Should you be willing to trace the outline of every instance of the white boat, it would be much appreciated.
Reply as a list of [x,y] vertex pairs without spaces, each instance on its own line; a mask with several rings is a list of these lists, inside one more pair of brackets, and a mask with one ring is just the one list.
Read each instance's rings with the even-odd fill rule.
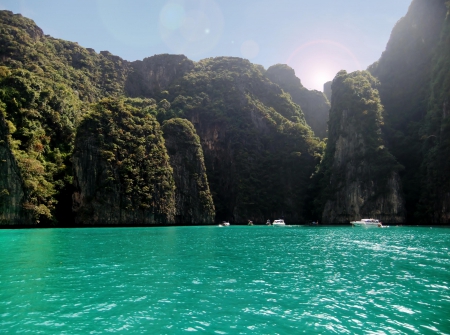
[[285,223],[283,219],[277,219],[279,220],[274,220],[272,224],[274,226],[285,226]]
[[224,221],[220,224],[218,225],[220,226],[230,226],[230,223],[225,221]]
[[379,227],[379,228],[383,227],[381,222],[378,221],[380,220],[372,219],[362,219],[359,221],[353,221],[350,223],[354,226],[359,227]]

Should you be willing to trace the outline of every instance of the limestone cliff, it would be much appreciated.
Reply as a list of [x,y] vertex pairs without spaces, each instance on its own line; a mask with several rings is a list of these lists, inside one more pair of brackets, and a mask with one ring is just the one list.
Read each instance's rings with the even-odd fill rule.
[[324,210],[322,216],[322,223],[344,223],[357,219],[374,217],[388,223],[402,223],[405,219],[404,201],[402,195],[400,180],[397,171],[401,168],[387,149],[384,144],[380,127],[383,119],[382,108],[377,91],[374,87],[377,81],[366,72],[356,72],[349,74],[342,70],[334,79],[332,85],[332,104],[330,112],[330,121],[329,138],[322,166],[325,170],[323,197]]
[[447,15],[443,25],[440,37],[440,41],[436,47],[432,63],[430,97],[428,101],[427,113],[421,130],[422,140],[422,150],[424,155],[424,159],[421,168],[421,185],[422,193],[419,202],[418,210],[420,217],[420,221],[424,223],[443,224],[450,225],[450,3],[447,1]]
[[173,55],[164,54],[160,55],[157,55],[133,62],[131,64],[132,71],[130,71],[125,84],[125,90],[128,96],[135,97],[151,97],[158,96],[178,79],[182,77],[185,73],[193,69],[194,63],[185,56],[183,55]]
[[301,108],[305,116],[305,119],[307,123],[318,137],[323,138],[327,137],[327,127],[328,115],[330,107],[328,100],[323,93],[315,90],[308,90],[302,85],[300,79],[295,76],[295,70],[286,65],[278,64],[268,68],[265,75],[273,82],[279,85],[283,90],[291,95],[293,102],[297,103]]
[[428,131],[424,129],[426,122],[425,117],[430,107],[430,96],[436,93],[429,91],[435,85],[433,75],[434,57],[440,52],[438,46],[439,40],[448,34],[443,29],[447,11],[446,0],[413,0],[406,15],[398,21],[393,29],[385,50],[378,61],[367,69],[380,81],[379,91],[382,103],[386,109],[384,131],[387,146],[391,152],[405,168],[400,174],[406,201],[407,221],[411,223],[429,222],[430,204],[434,208],[435,201],[430,198],[424,202],[424,197],[423,193],[427,187],[422,181],[426,178],[420,168],[423,164],[430,148],[430,140],[424,141],[425,135]]
[[145,225],[174,223],[174,186],[172,172],[159,125],[152,116],[125,105],[122,100],[104,100],[96,106],[94,111],[85,118],[78,129],[73,157],[75,192],[73,197],[77,223],[84,224],[127,225]]
[[316,157],[318,141],[307,124],[299,106],[291,101],[290,96],[269,80],[262,69],[245,60],[232,57],[219,57],[199,61],[193,70],[185,74],[173,87],[169,88],[170,112],[166,115],[176,115],[191,121],[201,139],[209,185],[213,196],[217,221],[227,220],[237,223],[243,223],[250,219],[262,223],[269,219],[284,217],[289,223],[298,223],[305,222],[305,199],[308,181],[316,163]]
[[212,197],[209,188],[204,161],[203,153],[199,138],[192,124],[187,120],[178,118],[174,118],[165,122],[162,128],[166,146],[170,159],[170,163],[172,167],[176,189],[175,194],[175,205],[176,209],[175,218],[175,222],[181,224],[205,224],[214,223],[215,211]]
[[0,176],[2,176],[0,179],[0,225],[15,225],[19,224],[28,225],[32,223],[30,212],[25,211],[23,206],[26,198],[22,178],[16,161],[10,149],[8,136],[9,132],[6,121],[1,110],[0,111]]

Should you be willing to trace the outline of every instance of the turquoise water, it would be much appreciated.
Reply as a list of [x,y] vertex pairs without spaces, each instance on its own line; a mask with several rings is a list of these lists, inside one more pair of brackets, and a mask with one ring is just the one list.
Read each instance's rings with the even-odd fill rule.
[[137,334],[186,334],[190,333],[225,334],[450,334],[450,229],[440,228],[392,227],[385,229],[371,229],[344,227],[308,227],[233,226],[229,227],[115,228],[0,230],[0,333],[61,334],[99,334],[114,333]]

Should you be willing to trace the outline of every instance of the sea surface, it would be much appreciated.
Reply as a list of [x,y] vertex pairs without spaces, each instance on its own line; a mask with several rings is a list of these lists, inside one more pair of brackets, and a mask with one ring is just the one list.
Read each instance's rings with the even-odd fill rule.
[[0,334],[190,334],[194,333],[213,334],[450,334],[450,228],[422,227],[357,228],[345,227],[200,226],[194,227],[46,229],[0,230]]

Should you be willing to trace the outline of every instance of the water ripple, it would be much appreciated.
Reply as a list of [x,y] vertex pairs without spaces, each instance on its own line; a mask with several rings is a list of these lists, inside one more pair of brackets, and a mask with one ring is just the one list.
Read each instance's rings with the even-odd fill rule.
[[450,323],[447,315],[450,308],[450,230],[405,227],[384,229],[368,229],[317,227],[291,227],[281,228],[252,226],[221,229],[214,227],[79,229],[13,230],[0,231],[0,253],[9,256],[0,258],[0,333],[64,334],[85,333],[102,334],[107,332],[137,334],[149,332],[157,334],[192,333],[231,334],[288,334],[297,333],[320,334],[450,334]]

